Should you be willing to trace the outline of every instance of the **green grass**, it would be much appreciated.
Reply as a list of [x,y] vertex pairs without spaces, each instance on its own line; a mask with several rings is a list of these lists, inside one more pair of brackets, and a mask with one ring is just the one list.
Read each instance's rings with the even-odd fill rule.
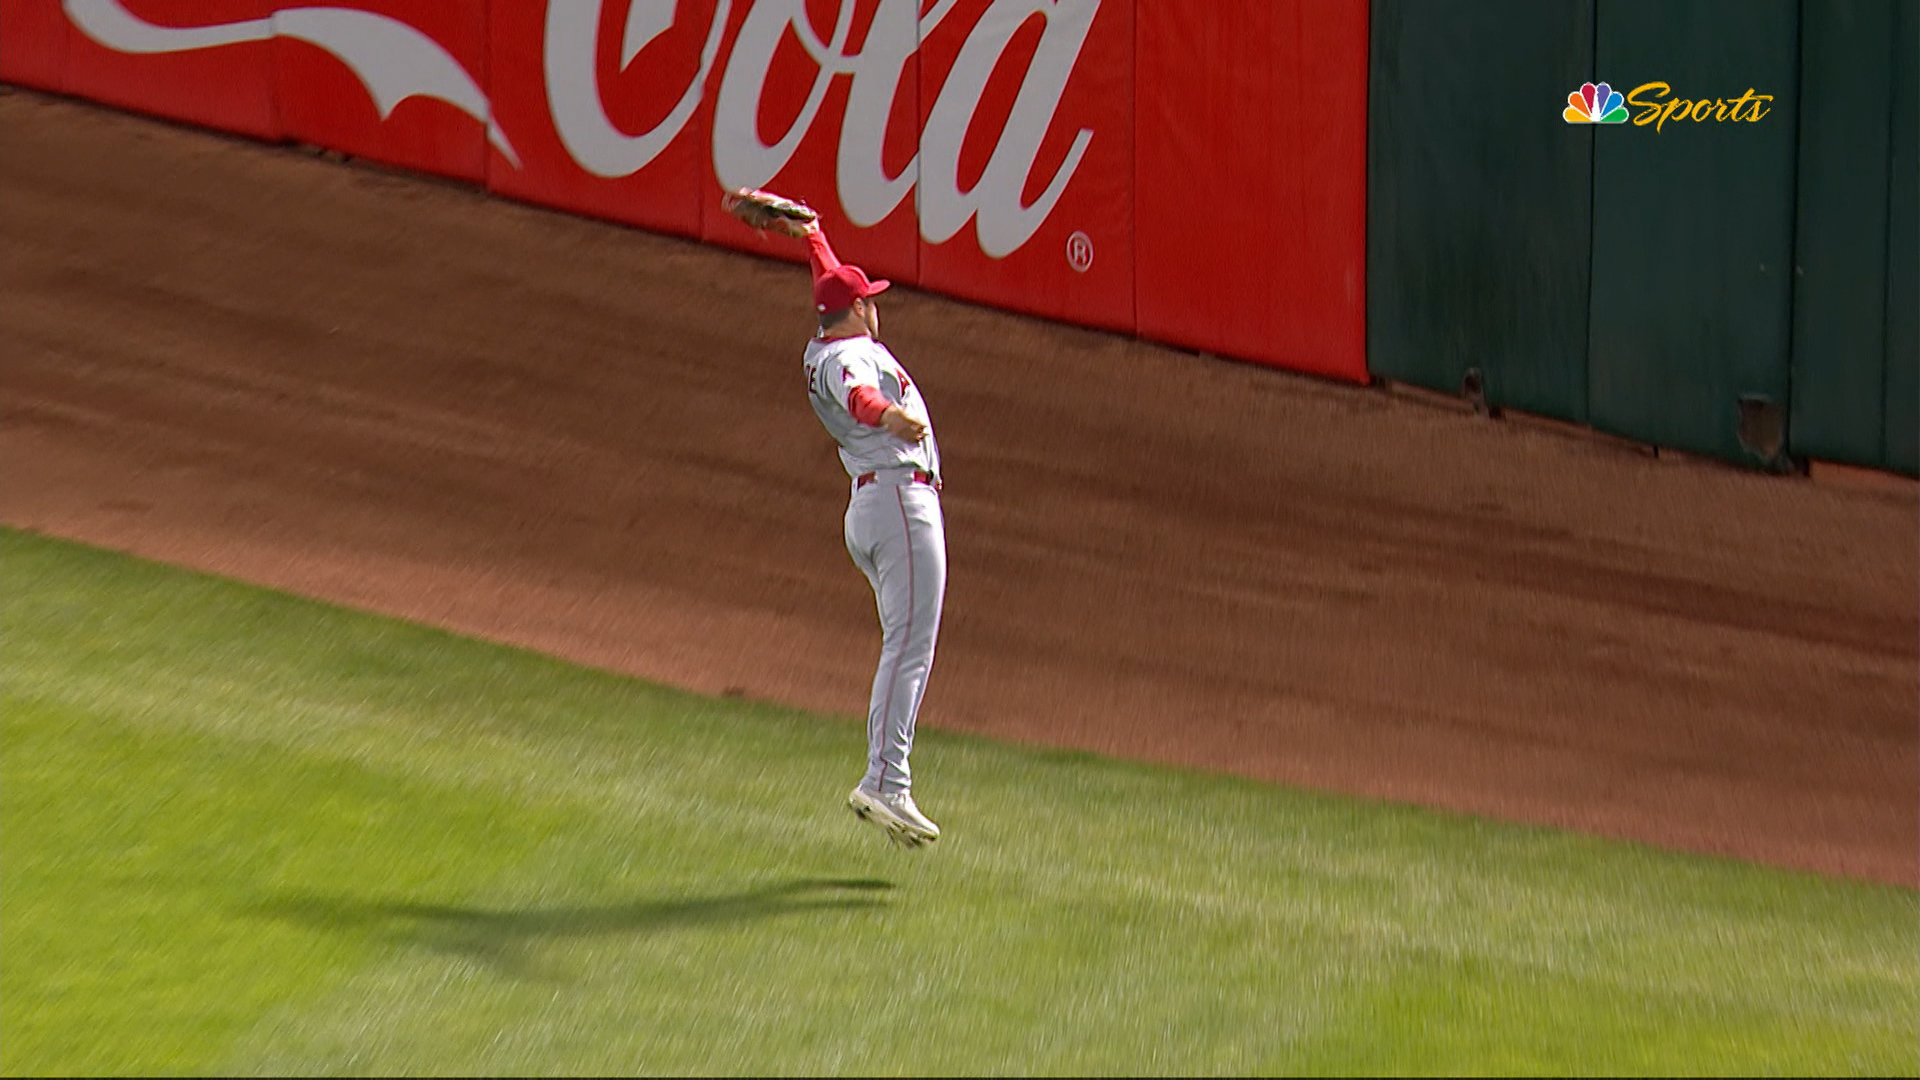
[[0,532],[0,1070],[8,1074],[105,1072],[600,1073],[1196,1072],[1905,1073],[1920,1072],[1920,900],[1915,893],[1229,779],[923,732],[915,760],[923,803],[948,831],[935,851],[896,852],[841,807],[865,753],[856,722],[680,694],[523,653],[36,537]]

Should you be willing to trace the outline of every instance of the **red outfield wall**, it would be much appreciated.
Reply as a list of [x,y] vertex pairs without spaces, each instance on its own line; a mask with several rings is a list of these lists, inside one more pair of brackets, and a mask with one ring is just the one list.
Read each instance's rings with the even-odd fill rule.
[[391,164],[473,181],[505,196],[794,260],[796,245],[748,233],[718,208],[723,188],[772,187],[819,207],[839,250],[875,273],[968,300],[1336,378],[1365,381],[1364,276],[1367,0],[1211,0],[1203,5],[1121,0],[348,0],[350,8],[260,0],[0,0],[0,78],[248,135],[316,144]]

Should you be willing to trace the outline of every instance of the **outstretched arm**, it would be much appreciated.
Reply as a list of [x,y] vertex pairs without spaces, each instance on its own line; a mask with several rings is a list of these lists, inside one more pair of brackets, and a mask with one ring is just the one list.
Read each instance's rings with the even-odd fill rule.
[[824,275],[842,265],[835,255],[818,222],[813,222],[807,226],[805,236],[808,246],[813,282],[818,283]]

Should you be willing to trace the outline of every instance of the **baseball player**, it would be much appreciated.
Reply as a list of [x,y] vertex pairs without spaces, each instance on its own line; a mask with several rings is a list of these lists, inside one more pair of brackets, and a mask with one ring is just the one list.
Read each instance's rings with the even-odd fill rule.
[[729,197],[728,209],[755,226],[803,237],[809,248],[818,331],[803,353],[809,400],[819,420],[836,442],[852,486],[843,530],[847,551],[873,587],[882,631],[882,646],[868,706],[868,771],[848,799],[852,811],[907,847],[936,842],[941,830],[918,809],[912,797],[909,763],[917,716],[934,657],[946,576],[940,457],[926,405],[904,367],[878,339],[879,317],[875,299],[890,283],[870,280],[860,268],[839,262],[809,209],[763,192],[737,192]]

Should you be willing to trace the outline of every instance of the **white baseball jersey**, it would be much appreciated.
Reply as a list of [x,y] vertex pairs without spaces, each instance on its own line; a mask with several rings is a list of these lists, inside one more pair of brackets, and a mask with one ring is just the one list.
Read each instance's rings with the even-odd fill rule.
[[[803,353],[811,405],[823,426],[839,445],[840,458],[850,477],[888,469],[917,468],[940,477],[939,454],[926,404],[904,368],[884,345],[866,336],[829,339],[814,338]],[[868,427],[851,416],[848,403],[851,390],[862,385],[876,386],[886,399],[926,426],[928,431],[920,443],[907,443],[880,427]]]

